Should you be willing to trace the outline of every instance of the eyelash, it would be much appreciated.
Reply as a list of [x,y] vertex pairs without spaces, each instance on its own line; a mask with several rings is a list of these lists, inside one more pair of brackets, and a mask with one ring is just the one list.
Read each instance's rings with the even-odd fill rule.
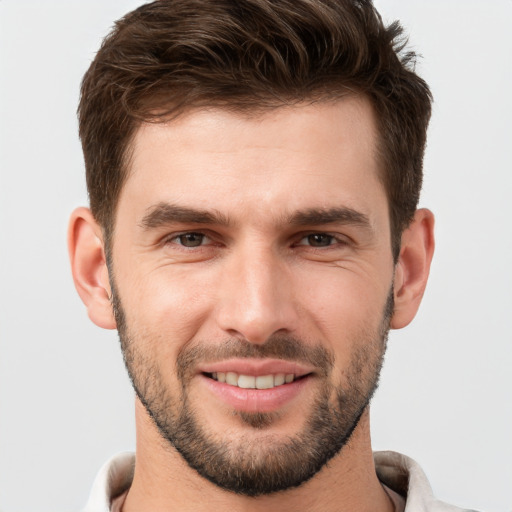
[[[183,247],[189,249],[193,249],[205,246],[204,241],[206,240],[204,239],[212,241],[210,237],[204,233],[197,231],[188,231],[176,234],[175,234],[165,239],[164,242],[166,244],[175,244]],[[202,237],[199,245],[185,245],[181,239],[188,236]]]
[[[295,245],[300,246],[305,246],[310,247],[315,249],[319,249],[331,247],[335,245],[347,245],[348,241],[344,239],[332,234],[324,232],[314,232],[302,236],[299,240]],[[318,246],[313,244],[311,238],[315,237],[327,239],[327,245],[322,245],[321,240]],[[308,240],[308,243],[301,243],[305,240]]]
[[[335,245],[348,245],[348,240],[343,237],[320,231],[302,234],[293,245],[294,246],[310,247],[314,249],[320,249],[332,247]],[[189,249],[197,249],[203,247],[213,241],[212,238],[203,232],[197,231],[188,231],[176,234],[175,234],[165,239],[163,244],[174,244]],[[187,245],[183,242],[183,238],[189,236],[202,237],[197,245]],[[311,238],[314,237],[322,237],[326,238],[327,244],[325,245],[320,244],[316,245],[313,244]],[[305,240],[308,240],[308,243],[301,243]]]

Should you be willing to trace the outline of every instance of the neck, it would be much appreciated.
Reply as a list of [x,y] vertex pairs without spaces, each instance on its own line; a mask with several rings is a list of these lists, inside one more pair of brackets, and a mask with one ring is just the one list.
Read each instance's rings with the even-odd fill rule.
[[362,512],[378,510],[385,512],[392,512],[393,507],[388,496],[377,478],[371,449],[369,426],[369,411],[365,411],[349,442],[323,469],[307,482],[296,488],[256,498],[238,495],[220,488],[203,478],[185,462],[179,454],[162,439],[141,404],[137,401],[136,413],[137,425],[137,447],[134,479],[123,507],[123,512],[166,511],[189,511],[200,512],[214,510],[243,510],[249,512],[291,510],[333,512]]

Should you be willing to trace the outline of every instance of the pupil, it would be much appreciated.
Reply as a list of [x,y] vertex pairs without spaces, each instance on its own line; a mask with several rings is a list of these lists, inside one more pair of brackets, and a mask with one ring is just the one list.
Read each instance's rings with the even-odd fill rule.
[[312,234],[314,235],[309,235],[308,240],[309,238],[309,243],[313,246],[317,247],[321,247],[330,245],[331,240],[331,236],[330,235],[322,234]]
[[180,236],[180,241],[184,246],[191,247],[196,247],[201,245],[203,239],[203,235],[199,233],[188,233]]

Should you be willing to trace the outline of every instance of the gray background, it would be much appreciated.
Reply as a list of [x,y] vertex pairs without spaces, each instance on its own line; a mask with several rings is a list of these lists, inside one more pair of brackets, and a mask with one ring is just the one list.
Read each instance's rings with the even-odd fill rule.
[[[512,245],[510,199],[512,191],[512,0],[381,0],[376,2],[386,20],[400,19],[411,34],[411,45],[424,56],[417,68],[431,85],[436,100],[425,164],[426,176],[422,205],[430,207],[437,215],[437,251],[423,307],[413,325],[392,335],[382,382],[373,405],[373,448],[400,450],[421,462],[439,499],[488,511],[512,511],[512,269]],[[134,448],[133,396],[121,362],[116,333],[103,331],[90,323],[71,282],[65,242],[68,215],[75,206],[86,203],[82,158],[77,136],[76,109],[80,79],[113,21],[141,2],[90,0],[0,0],[0,509],[4,512],[58,512],[78,510],[84,505],[96,471],[112,453]]]

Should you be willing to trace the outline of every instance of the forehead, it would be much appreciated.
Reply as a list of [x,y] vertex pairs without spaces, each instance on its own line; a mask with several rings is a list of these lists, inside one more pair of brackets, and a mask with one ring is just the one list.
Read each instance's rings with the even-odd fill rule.
[[273,211],[277,214],[290,213],[297,209],[337,206],[341,204],[349,207],[370,208],[375,195],[383,195],[376,156],[376,129],[373,111],[368,101],[361,97],[349,96],[338,101],[282,107],[251,115],[235,113],[220,109],[192,111],[169,123],[145,123],[136,132],[133,142],[128,175],[119,202],[126,201],[143,209],[160,202],[169,202],[206,209],[213,208],[231,214],[252,208],[254,213],[268,218]]

